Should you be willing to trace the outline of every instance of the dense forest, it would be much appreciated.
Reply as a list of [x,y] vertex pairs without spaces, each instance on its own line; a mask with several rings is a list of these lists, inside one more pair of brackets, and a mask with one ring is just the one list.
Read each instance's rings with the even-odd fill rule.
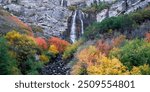
[[[150,75],[150,7],[148,4],[145,8],[140,8],[130,13],[122,13],[126,11],[124,11],[120,14],[116,16],[108,17],[100,21],[96,21],[92,16],[99,13],[106,9],[111,9],[109,8],[118,1],[114,1],[113,3],[101,2],[97,2],[89,6],[80,7],[80,5],[71,5],[67,6],[65,3],[61,2],[60,5],[68,9],[68,11],[73,11],[72,16],[67,19],[73,22],[68,22],[68,30],[62,33],[61,36],[53,35],[45,36],[44,33],[45,32],[41,26],[37,25],[31,25],[23,21],[16,13],[17,12],[12,12],[1,5],[0,12],[0,74],[3,75],[71,75],[133,75]],[[85,19],[84,15],[87,16]]]

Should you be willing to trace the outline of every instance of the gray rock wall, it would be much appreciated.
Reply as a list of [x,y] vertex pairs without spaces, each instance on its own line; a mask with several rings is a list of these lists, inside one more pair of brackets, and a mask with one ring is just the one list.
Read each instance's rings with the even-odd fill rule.
[[106,2],[111,3],[117,0],[67,0],[68,4],[67,3],[68,6],[72,5],[83,2],[88,6],[90,6],[94,3],[98,3],[97,4],[101,2]]
[[67,27],[67,23],[68,17],[70,17],[72,12],[67,9],[67,8],[60,6],[60,4],[61,0],[17,0],[15,1],[16,3],[13,2],[13,0],[5,0],[3,1],[1,0],[1,6],[2,4],[4,8],[10,11],[15,15],[19,17],[22,21],[31,25],[36,25],[41,26],[44,30],[44,35],[47,36],[60,36],[63,31],[66,31]]
[[146,7],[150,4],[150,0],[119,0],[119,1],[113,4],[110,8],[108,12],[105,11],[107,10],[99,12],[97,15],[97,22],[101,22],[102,20],[106,18],[107,12],[109,17],[117,16],[121,14],[127,14],[135,11],[139,9],[145,8]]
[[[69,11],[66,7],[62,7],[61,2],[63,1],[61,0],[0,0],[0,4],[5,8],[10,11],[17,16],[22,20],[27,23],[32,25],[36,25],[41,26],[44,30],[45,37],[46,36],[60,36],[62,33],[63,32],[67,30],[68,26],[67,21],[68,23],[68,18],[71,16],[72,12],[73,11]],[[83,3],[87,6],[89,6],[94,3],[98,3],[104,1],[110,3],[117,1],[117,2],[113,4],[110,8],[111,9],[105,9],[100,12],[96,15],[97,22],[101,22],[104,19],[108,17],[119,16],[117,15],[123,14],[121,13],[127,14],[136,10],[140,8],[143,8],[149,5],[150,1],[150,0],[64,0],[65,3],[67,1],[66,5],[71,5],[78,4],[82,2]]]

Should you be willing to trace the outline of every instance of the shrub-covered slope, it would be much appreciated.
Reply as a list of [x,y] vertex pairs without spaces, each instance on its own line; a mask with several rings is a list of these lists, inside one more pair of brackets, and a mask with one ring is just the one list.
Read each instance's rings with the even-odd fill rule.
[[20,20],[15,16],[11,14],[2,8],[0,8],[0,34],[5,34],[10,31],[13,30],[18,30],[22,33],[25,33],[32,34],[32,29],[26,24]]

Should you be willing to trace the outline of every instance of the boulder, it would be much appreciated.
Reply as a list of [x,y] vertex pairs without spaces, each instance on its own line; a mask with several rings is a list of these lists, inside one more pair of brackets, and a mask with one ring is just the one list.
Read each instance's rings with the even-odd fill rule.
[[135,5],[136,5],[142,1],[143,0],[127,0],[128,6],[129,8]]
[[22,10],[22,6],[16,4],[10,3],[12,4],[9,4],[5,6],[4,5],[4,9],[6,9],[13,12],[20,13]]
[[99,13],[98,13],[96,17],[97,17],[97,22],[100,22],[106,18],[107,18],[108,9],[105,9],[103,10]]

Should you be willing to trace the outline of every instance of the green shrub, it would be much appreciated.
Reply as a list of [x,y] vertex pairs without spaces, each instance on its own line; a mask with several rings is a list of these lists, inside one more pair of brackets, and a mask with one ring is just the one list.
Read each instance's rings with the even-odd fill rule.
[[32,31],[35,33],[40,32],[38,33],[43,33],[43,31],[42,27],[34,25],[31,25]]
[[131,71],[130,72],[131,75],[150,75],[150,69],[149,65],[143,64],[145,65],[142,65],[138,67],[133,67]]
[[25,64],[26,64],[26,68],[24,68],[24,70],[25,74],[30,75],[38,75],[44,63],[42,62],[35,62],[34,59],[31,59],[27,60]]
[[126,44],[118,50],[117,50],[113,52],[112,51],[110,56],[114,56],[120,59],[121,62],[125,65],[131,70],[133,67],[134,66],[140,66],[146,64],[150,64],[150,44],[144,41],[145,40],[141,40],[135,39],[137,40],[134,40],[126,42]]
[[141,73],[141,74],[146,75],[150,75],[150,69],[149,65],[146,65],[146,64],[142,66],[139,66]]
[[[20,70],[22,75],[23,74],[35,74],[39,73],[37,71],[36,64],[40,63],[38,62],[36,62],[35,57],[36,51],[37,53],[37,48],[38,48],[35,42],[32,37],[22,34],[19,33],[15,31],[10,31],[12,32],[8,32],[5,37],[7,39],[9,48],[10,52],[12,52],[14,56],[14,58],[17,60],[18,66],[17,66]],[[31,71],[33,72],[30,72]]]
[[134,20],[136,23],[140,23],[139,24],[143,22],[148,19],[149,21],[150,17],[150,10],[140,10],[140,11],[129,14],[129,15],[133,21]]
[[132,13],[128,15],[121,15],[117,17],[114,17],[108,18],[99,23],[94,23],[86,28],[86,30],[84,34],[84,38],[87,39],[95,38],[98,37],[99,39],[99,34],[103,33],[107,33],[110,29],[119,31],[123,32],[127,30],[130,30],[128,31],[135,29],[135,26],[141,24],[139,23],[143,23],[146,20],[150,20],[150,11],[148,10],[140,10],[140,11]]
[[10,31],[12,32],[8,32],[5,37],[6,38],[8,42],[8,46],[10,47],[10,50],[16,53],[16,57],[17,61],[21,62],[25,61],[29,58],[33,56],[34,56],[34,55],[36,52],[35,48],[37,47],[37,46],[35,42],[32,38],[33,37],[26,36],[28,35],[20,34],[21,33],[14,31]]
[[0,75],[16,74],[20,74],[18,73],[20,72],[17,67],[17,63],[15,59],[12,57],[10,55],[8,51],[8,48],[7,43],[5,39],[1,37],[0,40]]
[[85,32],[84,35],[85,38],[97,37],[99,37],[94,35],[99,35],[101,33],[105,33],[109,31],[110,29],[113,30],[122,30],[120,31],[127,30],[131,30],[133,28],[133,24],[136,23],[129,17],[131,16],[125,15],[121,15],[123,16],[115,17],[108,18],[99,23],[94,23],[88,27],[87,27]]
[[83,40],[80,40],[76,42],[75,43],[68,46],[65,51],[64,50],[63,57],[61,57],[65,60],[71,58],[76,51],[80,44],[81,45],[83,42]]
[[68,9],[72,11],[74,11],[78,8],[77,7],[72,5],[73,6],[68,6]]
[[93,13],[102,11],[104,9],[109,8],[110,5],[107,3],[100,3],[97,5],[98,4],[94,4],[90,7],[83,8],[82,11],[86,12],[87,13],[91,13],[92,12]]

